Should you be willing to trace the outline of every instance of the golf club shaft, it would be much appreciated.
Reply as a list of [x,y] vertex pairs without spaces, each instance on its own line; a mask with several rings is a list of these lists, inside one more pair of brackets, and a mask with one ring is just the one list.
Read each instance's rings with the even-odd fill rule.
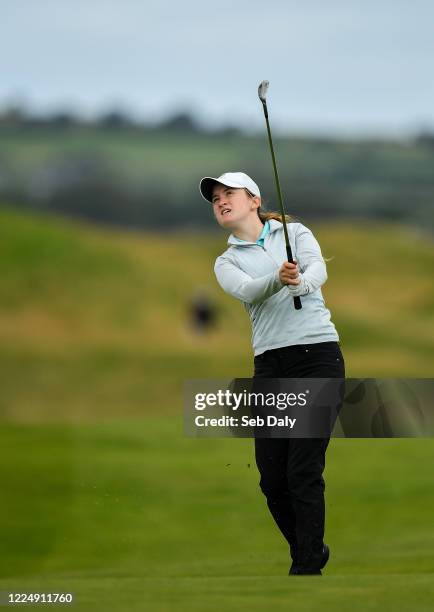
[[[266,102],[262,100],[267,129],[268,137],[272,159],[274,173],[277,190],[280,209],[282,217],[282,222],[284,231],[288,263],[294,263],[287,228],[283,200],[278,173],[271,133]],[[302,308],[301,300],[299,296],[293,297],[295,310],[298,310]]]

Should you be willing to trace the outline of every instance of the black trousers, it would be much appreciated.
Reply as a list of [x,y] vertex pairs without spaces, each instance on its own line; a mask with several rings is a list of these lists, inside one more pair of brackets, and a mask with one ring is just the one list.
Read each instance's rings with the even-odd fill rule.
[[[266,498],[268,507],[277,525],[290,546],[290,552],[294,565],[308,571],[318,569],[321,562],[325,521],[324,481],[325,455],[330,438],[255,438],[255,457],[260,476],[260,487]],[[294,345],[267,351],[254,358],[254,378],[345,378],[345,366],[339,342],[322,342],[316,344]]]

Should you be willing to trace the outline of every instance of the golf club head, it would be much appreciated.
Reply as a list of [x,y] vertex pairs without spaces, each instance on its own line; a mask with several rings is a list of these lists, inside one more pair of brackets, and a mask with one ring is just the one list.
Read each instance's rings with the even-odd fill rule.
[[264,102],[266,101],[266,95],[269,85],[269,81],[265,80],[260,83],[260,84],[258,88],[258,95],[261,101]]

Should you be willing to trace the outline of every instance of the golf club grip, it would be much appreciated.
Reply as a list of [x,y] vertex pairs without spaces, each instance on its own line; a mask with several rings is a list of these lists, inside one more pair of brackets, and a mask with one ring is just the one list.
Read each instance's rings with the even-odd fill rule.
[[[301,300],[299,296],[295,296],[293,299],[294,303],[294,307],[297,311],[298,310],[302,309],[302,305]],[[292,251],[290,245],[286,245],[287,258],[289,263],[294,263],[292,255]]]

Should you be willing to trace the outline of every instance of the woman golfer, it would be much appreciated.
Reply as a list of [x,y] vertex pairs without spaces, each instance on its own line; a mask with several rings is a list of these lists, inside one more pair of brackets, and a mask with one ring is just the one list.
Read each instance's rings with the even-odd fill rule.
[[[256,183],[243,172],[227,172],[218,177],[204,177],[200,183],[200,191],[203,197],[212,204],[215,217],[220,226],[231,232],[228,242],[228,249],[215,260],[215,275],[224,291],[241,301],[250,315],[254,356],[254,378],[345,378],[345,366],[338,335],[322,296],[321,287],[327,279],[326,266],[318,243],[310,230],[299,222],[289,222],[287,228],[295,264],[288,263],[282,222],[291,220],[273,212],[262,212],[260,191]],[[329,442],[328,438],[255,438],[255,457],[260,476],[260,487],[266,498],[268,507],[276,523],[289,545],[292,563],[289,574],[320,574],[329,557],[329,547],[323,542],[325,521],[324,484],[325,453]],[[293,303],[293,296],[301,296],[302,309],[296,310]]]

